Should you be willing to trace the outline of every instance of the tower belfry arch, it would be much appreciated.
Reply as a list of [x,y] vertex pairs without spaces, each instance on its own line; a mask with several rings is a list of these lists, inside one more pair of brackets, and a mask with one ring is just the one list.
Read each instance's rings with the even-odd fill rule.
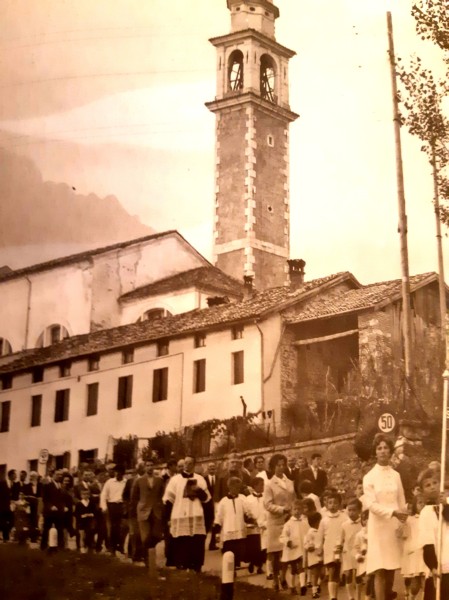
[[210,39],[217,51],[217,82],[215,99],[205,104],[216,116],[216,148],[214,258],[216,266],[235,277],[252,276],[257,290],[287,283],[290,231],[289,184],[289,124],[299,116],[290,110],[288,65],[295,52],[279,44],[275,38],[275,21],[279,16],[279,10],[271,0],[226,0],[231,17],[231,33]]

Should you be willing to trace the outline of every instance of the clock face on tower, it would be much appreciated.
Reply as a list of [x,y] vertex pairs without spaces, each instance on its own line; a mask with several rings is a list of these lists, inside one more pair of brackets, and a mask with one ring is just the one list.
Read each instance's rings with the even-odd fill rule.
[[229,60],[228,67],[228,83],[230,91],[237,91],[243,89],[243,54],[240,50],[236,50],[231,53]]
[[271,102],[276,103],[277,99],[275,92],[275,64],[273,59],[267,53],[261,56],[260,69],[260,92],[262,98]]

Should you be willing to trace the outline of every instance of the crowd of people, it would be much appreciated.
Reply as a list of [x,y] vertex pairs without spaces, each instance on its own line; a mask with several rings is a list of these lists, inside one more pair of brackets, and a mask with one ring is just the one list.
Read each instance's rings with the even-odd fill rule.
[[[319,598],[322,586],[326,585],[331,599],[336,600],[345,585],[348,600],[389,600],[395,597],[393,586],[395,570],[402,570],[407,600],[434,599],[434,583],[438,573],[438,507],[441,502],[438,464],[432,464],[420,474],[407,503],[400,475],[391,465],[394,443],[386,436],[379,434],[372,444],[377,464],[345,494],[330,485],[318,452],[311,456],[309,465],[305,458],[273,454],[266,465],[263,454],[242,461],[236,453],[228,456],[226,467],[213,461],[198,469],[194,457],[172,458],[161,468],[152,458],[127,471],[119,465],[93,470],[87,466],[74,475],[67,471],[52,470],[41,480],[36,473],[9,471],[6,480],[0,482],[0,529],[5,543],[10,539],[11,531],[19,544],[39,541],[42,550],[66,547],[69,538],[74,538],[79,552],[126,553],[133,562],[147,565],[151,572],[156,573],[156,545],[164,539],[166,566],[200,572],[204,563],[207,537],[209,551],[233,552],[235,568],[245,568],[251,573],[264,573],[275,591],[290,590],[290,594]],[[449,598],[449,509],[443,508],[442,598]]]

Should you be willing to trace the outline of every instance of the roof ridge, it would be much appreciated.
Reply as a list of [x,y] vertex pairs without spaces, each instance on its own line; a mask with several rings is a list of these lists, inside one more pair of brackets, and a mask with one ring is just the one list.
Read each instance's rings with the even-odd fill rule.
[[[147,241],[174,234],[176,234],[186,243],[193,248],[196,253],[201,254],[186,239],[180,232],[175,229],[171,229],[163,232],[157,232],[140,237],[113,243],[106,246],[102,246],[81,252],[60,257],[39,263],[32,264],[22,268],[13,270],[0,276],[0,282],[15,278],[30,272],[40,271],[55,267],[61,264],[69,263],[78,260],[82,257],[88,257],[107,252],[120,248],[124,248]],[[206,258],[201,255],[204,260],[213,266]]]

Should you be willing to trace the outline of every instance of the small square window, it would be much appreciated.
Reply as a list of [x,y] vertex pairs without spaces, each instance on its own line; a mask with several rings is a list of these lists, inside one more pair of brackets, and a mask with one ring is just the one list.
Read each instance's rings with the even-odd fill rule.
[[157,342],[157,355],[158,357],[168,355],[169,353],[169,342],[165,340]]
[[92,356],[88,358],[88,371],[95,371],[99,370],[99,366],[100,358],[99,356]]
[[196,348],[205,347],[206,345],[206,335],[201,333],[202,334],[196,334],[194,338],[194,347]]
[[31,427],[36,427],[41,425],[42,400],[42,395],[34,395],[31,399],[32,403],[31,412]]
[[11,389],[13,384],[13,378],[11,374],[6,374],[1,377],[1,382],[2,390]]
[[159,369],[155,369],[153,373],[153,402],[157,402],[167,400],[168,396],[168,367]]
[[127,349],[122,352],[122,364],[128,364],[133,362],[134,360],[134,350],[132,347],[131,349]]
[[244,352],[242,351],[232,353],[232,384],[240,384],[244,382]]
[[0,403],[0,433],[9,431],[10,423],[11,401],[5,401]]
[[98,398],[99,386],[98,382],[87,384],[87,405],[86,416],[92,416],[97,414],[98,410]]
[[44,378],[44,371],[43,367],[35,367],[32,371],[32,383],[35,383],[42,382]]
[[68,361],[64,361],[64,362],[59,364],[59,377],[66,377],[70,376],[71,372],[71,363]]
[[231,332],[232,340],[242,339],[243,337],[243,326],[236,326],[232,328]]
[[128,375],[130,376],[119,377],[118,382],[118,390],[117,409],[120,410],[124,409],[131,408],[132,404],[132,397],[133,379],[132,375]]

